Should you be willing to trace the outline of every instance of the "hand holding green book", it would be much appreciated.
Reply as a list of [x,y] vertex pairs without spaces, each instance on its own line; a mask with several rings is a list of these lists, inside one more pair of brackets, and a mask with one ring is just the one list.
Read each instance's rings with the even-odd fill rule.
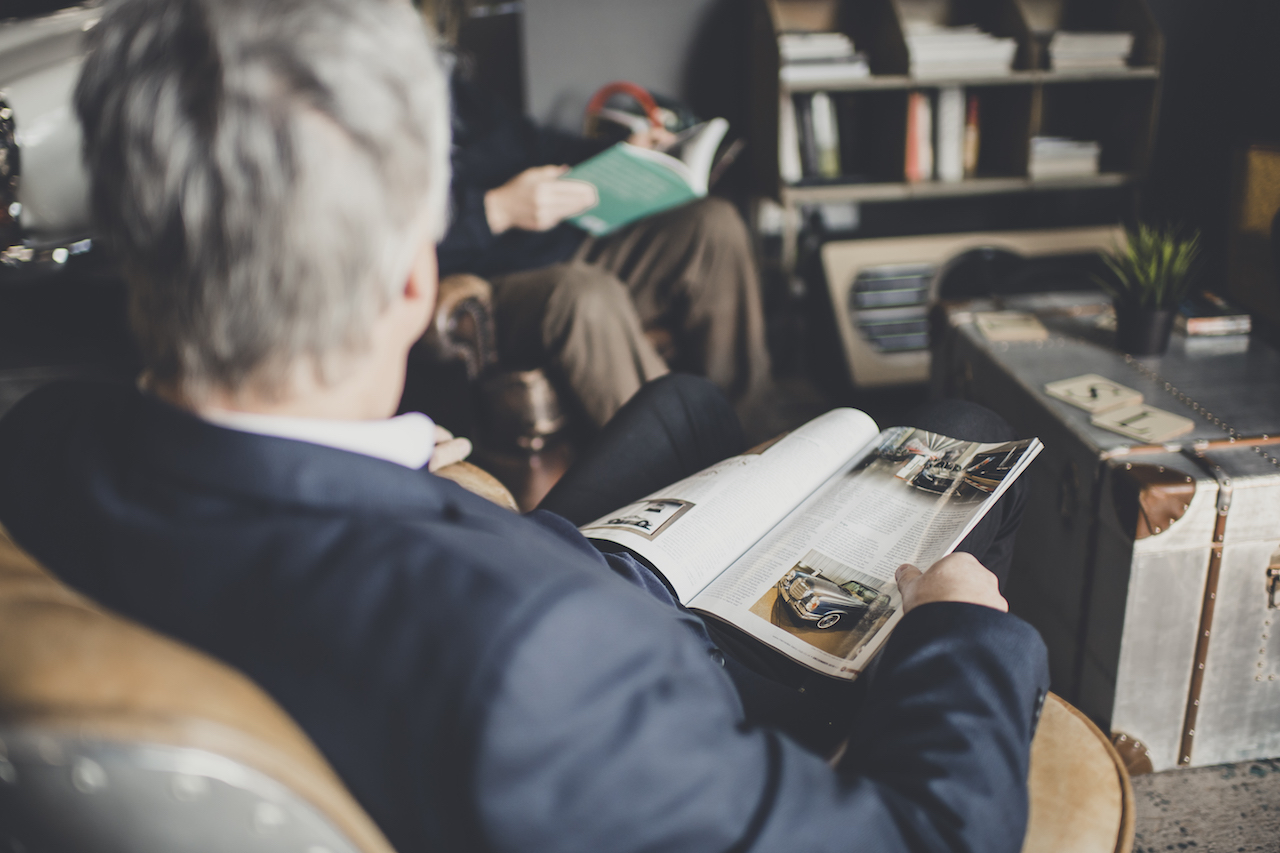
[[594,236],[602,236],[644,217],[704,197],[715,153],[728,127],[726,120],[717,118],[700,126],[681,143],[679,157],[623,143],[619,143],[571,169],[560,180],[583,182],[593,187],[597,197],[597,204],[568,219]]

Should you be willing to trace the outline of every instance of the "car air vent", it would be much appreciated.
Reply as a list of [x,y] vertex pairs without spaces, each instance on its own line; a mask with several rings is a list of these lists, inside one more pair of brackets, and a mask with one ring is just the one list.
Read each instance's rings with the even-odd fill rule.
[[860,271],[849,292],[848,310],[856,330],[877,350],[888,352],[923,350],[928,349],[928,304],[930,289],[938,269],[936,264],[894,264],[864,268]]

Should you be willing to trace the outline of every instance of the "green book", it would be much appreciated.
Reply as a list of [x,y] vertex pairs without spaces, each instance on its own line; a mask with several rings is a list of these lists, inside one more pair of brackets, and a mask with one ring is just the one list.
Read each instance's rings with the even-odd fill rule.
[[666,153],[645,149],[625,143],[619,143],[576,166],[559,179],[588,183],[594,188],[597,200],[593,206],[568,219],[594,236],[606,235],[634,221],[705,196],[715,153],[728,128],[726,120],[717,118],[691,129]]

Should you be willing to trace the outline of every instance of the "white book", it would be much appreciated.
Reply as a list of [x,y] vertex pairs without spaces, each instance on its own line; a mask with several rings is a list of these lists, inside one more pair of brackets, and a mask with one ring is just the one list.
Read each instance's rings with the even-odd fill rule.
[[1133,34],[1128,32],[1085,32],[1057,31],[1052,37],[1049,45],[1051,52],[1065,54],[1106,54],[1127,56],[1132,50],[1134,39]]
[[864,57],[860,55],[845,61],[809,62],[785,64],[780,67],[779,80],[786,84],[841,83],[871,77],[870,68]]
[[855,54],[854,44],[845,34],[834,32],[791,32],[780,34],[778,38],[779,52],[783,62],[832,59],[851,57]]
[[818,157],[818,170],[821,177],[832,178],[839,177],[841,170],[837,121],[834,103],[826,92],[817,92],[812,95],[811,105],[814,141]]
[[912,59],[909,72],[911,76],[920,79],[939,79],[986,76],[991,77],[1005,76],[1011,73],[1011,63],[1005,60],[995,61],[983,59],[970,61],[949,60],[933,62],[918,62]]
[[1075,32],[1059,31],[1052,36],[1048,48],[1051,67],[1058,70],[1089,69],[1112,69],[1125,67],[1133,46],[1134,35],[1127,32]]
[[937,176],[940,181],[953,182],[962,180],[964,176],[965,97],[963,88],[956,86],[947,86],[939,89],[937,100],[936,156]]
[[787,183],[796,183],[802,179],[803,174],[797,118],[791,96],[784,92],[779,99],[778,140],[779,172],[782,180]]

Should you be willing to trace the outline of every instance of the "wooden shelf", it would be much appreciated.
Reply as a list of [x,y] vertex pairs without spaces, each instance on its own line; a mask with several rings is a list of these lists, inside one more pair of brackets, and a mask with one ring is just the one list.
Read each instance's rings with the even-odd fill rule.
[[979,77],[921,78],[904,75],[875,75],[865,78],[850,80],[818,80],[799,83],[779,82],[780,90],[796,93],[824,91],[875,91],[925,89],[949,86],[984,87],[1132,80],[1157,80],[1160,72],[1155,68],[1124,68],[1056,71],[1048,70],[1013,71],[1007,74]]
[[1015,177],[978,178],[955,182],[925,181],[917,183],[893,182],[837,184],[809,186],[787,186],[782,189],[783,201],[787,206],[828,203],[874,201],[887,201],[1041,191],[1118,187],[1134,182],[1138,176],[1128,173],[1106,173],[1086,176],[1038,179]]
[[[750,163],[754,191],[792,210],[801,205],[848,202],[906,202],[1052,191],[1104,189],[1138,185],[1149,164],[1160,97],[1163,40],[1146,0],[750,0],[753,11],[750,32],[751,70]],[[929,96],[943,87],[960,87],[978,122],[977,178],[954,182],[905,182],[909,106],[918,90]],[[1017,49],[1007,73],[932,77],[913,76],[908,32],[920,22],[946,26],[974,26],[997,37],[1015,40]],[[842,32],[867,56],[871,77],[783,82],[778,36],[782,32]],[[1047,46],[1050,32],[1128,32],[1134,37],[1126,68],[1055,70]],[[838,140],[839,172],[847,182],[786,183],[780,167],[780,144],[798,145],[804,175],[816,174],[811,107],[816,93],[830,94],[821,107],[832,111]],[[1031,140],[1040,135],[1098,142],[1100,174],[1068,178],[1030,179]],[[795,260],[799,217],[784,218],[782,264],[785,269]],[[795,113],[798,137],[780,138],[780,116]],[[796,178],[793,153],[787,150],[787,174]]]

